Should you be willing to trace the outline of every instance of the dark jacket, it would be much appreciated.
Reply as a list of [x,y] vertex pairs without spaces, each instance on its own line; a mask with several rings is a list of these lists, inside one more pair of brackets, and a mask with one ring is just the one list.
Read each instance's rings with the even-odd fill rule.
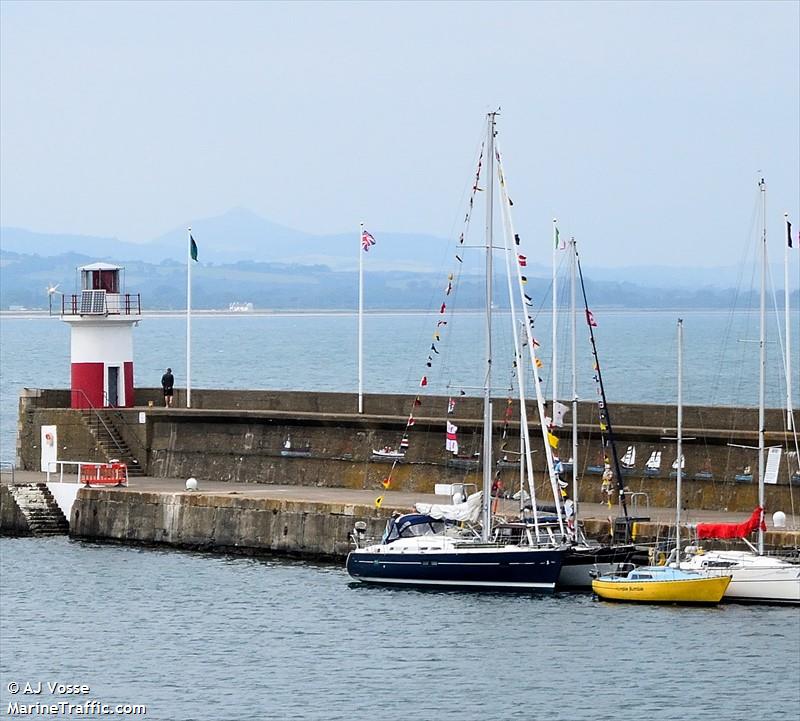
[[174,377],[172,373],[166,373],[162,376],[161,383],[163,390],[172,390],[174,385]]

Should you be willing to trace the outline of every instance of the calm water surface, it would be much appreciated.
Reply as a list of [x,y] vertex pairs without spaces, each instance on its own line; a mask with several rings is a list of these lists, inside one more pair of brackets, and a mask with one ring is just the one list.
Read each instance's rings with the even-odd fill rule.
[[[758,346],[744,341],[758,339],[757,314],[704,311],[596,311],[596,333],[608,399],[613,402],[676,402],[676,320],[685,317],[684,403],[758,405]],[[354,314],[241,315],[196,316],[193,320],[193,388],[239,388],[354,392],[357,388],[357,322]],[[479,314],[455,314],[444,330],[432,370],[424,366],[439,315],[378,313],[365,317],[365,392],[417,393],[423,373],[429,378],[428,393],[443,393],[466,386],[468,395],[477,395],[481,379],[483,320]],[[67,388],[70,380],[69,327],[58,319],[0,317],[0,461],[13,461],[19,390],[24,387]],[[185,317],[144,317],[134,332],[135,383],[140,387],[157,387],[165,367],[173,367],[178,386],[185,386]],[[779,339],[783,320],[771,318],[766,402],[773,407],[783,406],[786,386]],[[495,384],[500,397],[509,383],[513,344],[507,316],[499,315],[495,323]],[[556,363],[561,398],[570,397],[569,341],[566,317],[559,322],[559,358]],[[551,385],[551,324],[546,312],[536,319],[536,336],[541,340],[544,363],[540,373],[549,397]],[[579,330],[579,397],[595,398],[586,330]],[[794,364],[794,405],[800,404],[800,360]],[[800,341],[800,313],[793,312],[795,349]]]
[[800,710],[800,615],[796,609],[733,605],[710,609],[623,606],[594,601],[590,595],[530,596],[378,589],[351,585],[341,566],[215,556],[48,539],[0,539],[0,713],[4,718],[10,699],[7,683],[46,680],[89,684],[92,697],[104,702],[147,704],[147,719],[236,721],[281,719],[366,720],[394,717],[421,719],[574,719],[734,721],[796,719]]

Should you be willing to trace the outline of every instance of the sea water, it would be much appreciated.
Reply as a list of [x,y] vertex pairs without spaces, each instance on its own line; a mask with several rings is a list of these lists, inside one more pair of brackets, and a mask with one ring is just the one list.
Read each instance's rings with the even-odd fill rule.
[[[712,608],[612,604],[594,600],[590,593],[535,596],[371,588],[351,583],[341,565],[232,557],[70,541],[63,538],[0,539],[0,709],[4,719],[11,703],[86,701],[147,706],[146,719],[186,721],[268,721],[278,719],[369,721],[386,718],[492,720],[507,719],[733,721],[796,719],[800,710],[800,616],[796,608],[727,604]],[[75,697],[61,695],[9,693],[9,683],[61,683],[89,686],[89,693]]]
[[[758,314],[684,310],[664,311],[600,311],[594,313],[598,326],[594,331],[608,402],[675,403],[677,392],[676,325],[678,317],[684,317],[684,403],[693,404],[756,406],[758,401]],[[357,318],[351,313],[240,314],[199,315],[192,320],[192,387],[356,392],[357,388]],[[364,318],[364,392],[419,393],[422,376],[428,379],[427,393],[480,395],[484,370],[485,319],[478,313],[460,313],[448,318],[448,326],[436,326],[442,318],[438,313],[369,313]],[[70,383],[69,326],[55,318],[2,316],[0,320],[0,462],[14,461],[18,395],[22,388],[68,388]],[[158,387],[165,368],[172,367],[178,387],[186,386],[186,325],[185,316],[144,316],[134,332],[135,384],[140,387]],[[537,315],[534,331],[543,365],[539,372],[545,394],[550,397],[554,367],[561,398],[571,397],[570,339],[565,315],[558,324],[556,364],[551,363],[552,334],[549,315]],[[786,387],[783,365],[783,319],[770,317],[768,345],[767,406],[778,407],[785,405]],[[505,397],[512,381],[513,341],[508,314],[498,314],[494,323],[494,394]],[[597,397],[587,327],[581,322],[578,331],[578,393],[583,400]],[[795,402],[800,406],[800,354],[796,354],[793,370]],[[800,347],[800,312],[791,313],[796,348]]]
[[[351,584],[341,565],[242,558],[87,543],[60,538],[0,539],[0,714],[9,716],[10,704],[106,704],[111,708],[146,707],[146,719],[237,721],[282,719],[367,720],[397,716],[413,718],[614,720],[795,719],[800,711],[800,616],[796,609],[731,604],[705,609],[607,604],[587,594],[534,596],[370,588]],[[353,315],[200,316],[193,321],[193,387],[353,391],[356,387],[356,324]],[[484,330],[482,318],[467,314],[453,322],[451,344],[431,340],[437,316],[379,314],[365,320],[365,391],[415,393],[425,373],[434,392],[474,391]],[[599,312],[597,334],[608,395],[613,401],[675,402],[675,312]],[[757,334],[752,316],[683,311],[686,329],[686,402],[754,405],[757,398]],[[20,387],[68,387],[69,337],[66,325],[52,319],[0,319],[2,460],[12,460],[18,396]],[[157,386],[165,366],[172,366],[180,386],[185,383],[185,323],[181,317],[145,317],[135,332],[136,385]],[[585,353],[580,395],[594,398],[591,359]],[[84,695],[49,694],[47,683],[89,687]],[[769,405],[782,405],[782,386],[772,374],[768,392]],[[556,363],[563,388],[570,380],[565,351]],[[496,358],[508,358],[510,339],[498,333]],[[536,331],[544,346],[550,330],[540,321]],[[769,346],[772,366],[778,365],[778,343]],[[547,361],[539,373],[547,386],[551,377]],[[499,396],[505,380],[495,364]],[[732,358],[718,350],[728,341]],[[431,371],[425,365],[428,354],[435,355]]]

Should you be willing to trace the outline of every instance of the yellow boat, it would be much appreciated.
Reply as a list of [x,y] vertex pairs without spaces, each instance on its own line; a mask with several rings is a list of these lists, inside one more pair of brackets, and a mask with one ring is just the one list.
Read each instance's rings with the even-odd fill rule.
[[719,603],[731,580],[731,576],[711,576],[696,572],[685,571],[671,566],[649,566],[636,568],[623,575],[605,575],[593,580],[592,589],[597,596],[606,600],[648,603],[711,604]]

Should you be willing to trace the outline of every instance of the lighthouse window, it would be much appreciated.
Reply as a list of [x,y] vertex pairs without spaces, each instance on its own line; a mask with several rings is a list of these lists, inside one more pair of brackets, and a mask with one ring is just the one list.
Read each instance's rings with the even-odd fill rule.
[[118,274],[117,270],[98,270],[92,272],[92,290],[104,290],[109,293],[118,293]]

